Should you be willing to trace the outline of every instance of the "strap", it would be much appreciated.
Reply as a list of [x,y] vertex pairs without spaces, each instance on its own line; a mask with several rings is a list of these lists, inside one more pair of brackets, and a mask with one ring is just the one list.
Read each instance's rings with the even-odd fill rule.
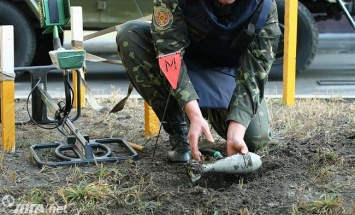
[[[109,108],[99,105],[92,93],[92,91],[89,85],[85,80],[81,74],[83,73],[83,69],[80,69],[80,75],[81,81],[84,86],[86,90],[86,93],[87,99],[92,108],[97,111],[103,112],[107,112]],[[111,64],[122,65],[122,61],[118,60],[113,60],[107,59],[88,53],[86,53],[86,61],[97,62],[107,63]],[[130,81],[130,83],[126,97],[125,97],[116,104],[109,113],[112,113],[120,111],[124,108],[125,104],[127,101],[134,88],[132,83]],[[74,47],[80,47],[80,41],[71,41],[73,42],[71,43],[75,45]]]
[[104,63],[113,64],[122,65],[122,61],[118,60],[115,60],[107,59],[91,54],[87,52],[86,55],[86,60],[92,62],[100,62]]
[[257,23],[257,22],[259,19],[259,17],[264,5],[263,2],[264,4],[264,0],[260,0],[258,4],[257,8],[250,19],[250,22],[248,23],[253,23],[253,24]]
[[268,16],[270,8],[271,2],[273,0],[260,0],[259,4],[256,11],[255,12],[252,16],[249,23],[248,24],[247,30],[248,34],[253,35],[255,32],[260,30],[264,25]]
[[130,82],[128,89],[128,91],[126,97],[119,101],[112,109],[109,113],[112,113],[120,111],[124,108],[125,104],[128,99],[134,88],[132,82]]
[[[72,44],[74,47],[81,48],[83,47],[83,42],[102,35],[113,32],[117,32],[117,30],[124,24],[120,24],[94,33],[92,34],[87,35],[83,37],[83,41],[72,41]],[[92,93],[90,88],[87,82],[80,76],[82,82],[87,90],[88,100],[91,106],[96,110],[103,111],[107,111],[107,108],[102,106],[98,104]],[[113,60],[102,58],[98,56],[92,54],[86,53],[86,60],[94,62],[101,62],[105,63],[122,65],[122,61],[117,60]],[[110,112],[111,113],[116,112],[122,110],[131,93],[132,92],[134,87],[133,87],[132,83],[130,83],[126,97],[124,98],[120,101],[115,106]],[[143,17],[135,20],[147,21],[151,21],[152,17],[152,14]],[[0,80],[3,80],[1,75],[5,73],[0,70]]]
[[[124,23],[119,25],[118,25],[108,28],[98,31],[88,35],[86,35],[83,37],[83,41],[85,41],[104,35],[113,32],[117,32],[117,30],[119,30]],[[145,16],[146,17],[142,17],[138,19],[135,20],[146,21],[151,21],[152,17],[152,14]]]
[[271,1],[273,0],[260,0],[264,2],[263,5],[262,10],[259,17],[258,21],[256,23],[256,29],[259,30],[263,27],[267,19],[269,12],[271,4]]
[[86,96],[88,102],[93,109],[100,112],[108,112],[109,109],[107,107],[103,106],[100,105],[97,101],[93,95],[92,91],[90,87],[86,81],[82,76],[83,70],[84,69],[86,70],[86,68],[81,69],[79,71],[81,82],[84,86],[86,90],[85,89],[86,94],[87,98]]

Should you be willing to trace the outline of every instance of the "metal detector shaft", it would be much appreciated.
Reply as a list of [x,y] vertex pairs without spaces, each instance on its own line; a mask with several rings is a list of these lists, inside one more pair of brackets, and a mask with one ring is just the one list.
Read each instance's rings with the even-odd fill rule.
[[[72,134],[76,137],[77,141],[75,141],[75,145],[78,150],[80,159],[81,158],[88,158],[86,157],[90,155],[90,153],[86,153],[85,148],[84,146],[88,144],[88,142],[80,132],[69,119],[64,119],[64,123],[69,129],[71,133]],[[47,92],[44,88],[42,84],[38,88],[41,94],[41,97],[43,101],[49,109],[54,115],[60,110],[60,107],[55,103],[53,99]]]
[[[43,144],[36,144],[31,146],[31,151],[37,164],[42,165],[56,166],[67,165],[74,165],[103,162],[116,162],[120,160],[133,159],[137,159],[138,154],[125,140],[118,138],[111,138],[90,140],[87,135],[83,136],[73,124],[69,116],[70,111],[72,107],[71,93],[71,89],[68,76],[64,77],[68,79],[64,81],[65,93],[65,104],[64,108],[60,103],[57,104],[47,92],[45,85],[36,84],[38,96],[47,107],[55,116],[55,122],[69,132],[66,144],[55,143]],[[54,1],[48,1],[41,0],[40,9],[44,14],[41,18],[41,27],[47,29],[42,33],[53,33],[53,46],[55,50],[49,52],[49,55],[56,68],[64,71],[64,75],[68,75],[67,70],[78,70],[84,68],[86,54],[86,50],[65,50],[62,46],[59,37],[59,33],[68,22],[70,18],[70,0]],[[130,155],[118,156],[114,156],[111,149],[106,144],[116,143],[126,148],[130,153]],[[61,161],[55,162],[50,159],[42,159],[36,152],[44,149],[55,149],[55,156]],[[80,112],[80,74],[78,74],[78,99],[78,117]]]

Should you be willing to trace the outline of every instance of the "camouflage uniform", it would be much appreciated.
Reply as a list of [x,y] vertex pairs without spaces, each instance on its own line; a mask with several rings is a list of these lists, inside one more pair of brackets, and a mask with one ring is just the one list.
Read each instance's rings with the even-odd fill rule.
[[[186,24],[184,19],[184,15],[180,9],[178,0],[155,0],[155,9],[164,7],[170,10],[174,19],[166,28],[156,25],[154,14],[152,24],[139,21],[130,21],[124,24],[118,32],[117,37],[118,50],[129,77],[137,91],[148,103],[153,109],[159,118],[162,119],[164,108],[170,92],[172,94],[168,106],[166,114],[167,118],[177,116],[185,118],[183,108],[188,102],[199,99],[186,71],[186,66],[183,61],[177,89],[172,90],[165,78],[161,73],[156,56],[163,54],[169,54],[179,50],[184,55],[185,48],[189,45],[188,33]],[[265,25],[254,40],[246,53],[241,56],[238,74],[235,80],[236,86],[228,110],[212,109],[208,109],[208,118],[210,123],[220,136],[226,139],[228,124],[229,119],[239,122],[247,128],[245,140],[251,152],[266,144],[269,139],[269,119],[264,97],[264,89],[267,82],[268,74],[275,57],[279,36],[281,33],[278,24],[278,16],[275,0],[271,5],[269,15]],[[164,129],[169,133],[173,132],[175,126],[164,123]],[[234,4],[239,4],[237,0]]]

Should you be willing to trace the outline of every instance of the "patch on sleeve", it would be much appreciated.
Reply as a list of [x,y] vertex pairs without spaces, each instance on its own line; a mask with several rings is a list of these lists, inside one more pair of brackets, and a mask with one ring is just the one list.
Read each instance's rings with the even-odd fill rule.
[[153,20],[154,25],[156,29],[161,30],[165,30],[167,29],[172,25],[173,21],[173,16],[171,11],[165,7],[159,6],[154,9]]

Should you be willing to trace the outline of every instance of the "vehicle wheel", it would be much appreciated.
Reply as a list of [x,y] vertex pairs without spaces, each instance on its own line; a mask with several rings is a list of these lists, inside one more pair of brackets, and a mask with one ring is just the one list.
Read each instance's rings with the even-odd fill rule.
[[[33,66],[48,65],[52,64],[49,54],[49,51],[51,51],[54,49],[53,46],[53,35],[51,34],[45,34],[41,33],[46,29],[38,29],[37,31],[36,29],[37,41],[36,55],[35,55],[31,65]],[[64,35],[63,33],[59,33],[59,39],[60,37],[62,43]]]
[[14,53],[15,57],[14,61],[15,67],[28,66],[30,65],[34,56],[36,47],[36,41],[34,29],[33,29],[31,24],[24,14],[15,6],[11,3],[7,1],[0,0],[0,25],[13,25],[14,31]]
[[[301,73],[307,69],[313,60],[317,50],[318,44],[318,31],[316,23],[312,15],[306,7],[301,3],[299,3],[298,8],[297,44],[296,69],[297,74]],[[274,80],[282,80],[283,74],[284,36],[282,35],[279,42],[278,49],[276,54],[276,58],[269,75],[269,79]],[[282,33],[284,32],[284,21],[285,5],[284,0],[276,0],[278,9],[279,23]]]

